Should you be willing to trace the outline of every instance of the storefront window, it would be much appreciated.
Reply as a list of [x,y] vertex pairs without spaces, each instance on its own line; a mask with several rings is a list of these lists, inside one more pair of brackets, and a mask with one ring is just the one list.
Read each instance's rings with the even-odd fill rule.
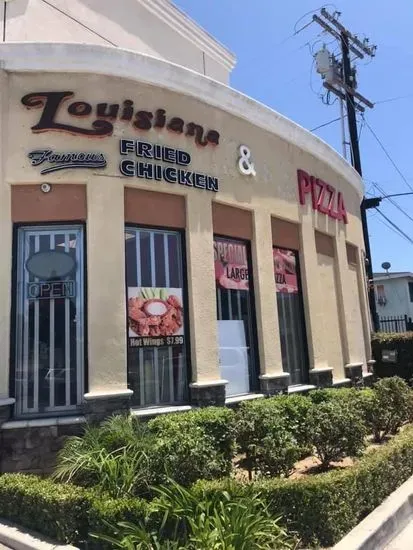
[[81,226],[24,227],[18,229],[17,249],[16,298],[15,384],[16,392],[16,416],[32,415],[74,410],[80,405],[83,397],[84,342],[83,253],[83,230]]
[[181,403],[187,401],[187,374],[185,316],[185,294],[183,272],[182,238],[179,232],[157,230],[138,228],[127,228],[125,234],[127,294],[128,344],[128,384],[134,392],[133,401],[136,406],[151,406]]
[[290,374],[290,382],[293,385],[308,383],[308,363],[302,297],[299,273],[298,252],[282,248],[273,248],[273,257],[277,296],[277,302],[283,369]]
[[255,389],[256,377],[256,370],[254,348],[254,340],[252,325],[252,294],[249,277],[250,269],[247,243],[226,238],[214,237],[214,250],[217,310],[219,343],[219,354],[221,377],[229,382],[226,387],[226,396],[232,396],[245,394]]

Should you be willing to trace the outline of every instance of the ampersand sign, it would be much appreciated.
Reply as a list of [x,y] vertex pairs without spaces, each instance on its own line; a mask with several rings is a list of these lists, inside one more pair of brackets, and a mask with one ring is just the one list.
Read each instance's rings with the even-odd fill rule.
[[251,160],[251,152],[249,148],[242,144],[239,148],[240,157],[238,161],[238,167],[240,172],[244,175],[249,175],[256,176],[256,172],[254,164]]

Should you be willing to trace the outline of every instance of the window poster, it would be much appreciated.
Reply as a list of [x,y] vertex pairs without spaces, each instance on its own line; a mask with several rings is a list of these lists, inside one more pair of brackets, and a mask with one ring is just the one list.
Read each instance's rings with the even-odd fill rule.
[[130,347],[158,347],[184,344],[184,330],[182,288],[128,287],[128,331]]
[[297,262],[296,252],[290,250],[277,248],[273,248],[273,253],[274,271],[276,282],[276,286],[277,292],[290,293],[298,294]]
[[214,238],[214,252],[215,274],[217,288],[237,290],[249,290],[249,284],[248,261],[246,244],[231,240],[220,238]]

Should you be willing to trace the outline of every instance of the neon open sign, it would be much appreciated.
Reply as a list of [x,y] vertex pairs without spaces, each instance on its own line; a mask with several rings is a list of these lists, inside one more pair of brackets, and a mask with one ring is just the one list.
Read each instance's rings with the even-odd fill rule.
[[39,282],[28,283],[27,290],[28,299],[31,300],[45,299],[47,300],[63,298],[74,298],[76,293],[76,283],[72,280],[65,280],[67,281]]

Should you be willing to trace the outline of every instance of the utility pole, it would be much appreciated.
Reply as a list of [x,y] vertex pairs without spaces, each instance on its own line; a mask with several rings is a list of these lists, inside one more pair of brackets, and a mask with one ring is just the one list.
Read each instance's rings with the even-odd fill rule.
[[[341,24],[337,19],[341,15],[338,11],[331,14],[323,7],[320,13],[321,17],[317,15],[313,15],[313,21],[317,22],[323,29],[338,40],[341,46],[342,58],[341,62],[337,61],[335,57],[331,55],[325,47],[316,55],[317,70],[322,76],[324,81],[323,86],[338,97],[341,102],[345,101],[347,113],[348,129],[350,141],[352,165],[362,178],[362,172],[357,127],[356,110],[364,112],[366,107],[372,108],[373,104],[355,90],[357,86],[355,75],[355,68],[351,66],[350,51],[359,59],[363,59],[365,54],[373,58],[375,54],[376,46],[370,46],[367,38],[361,41]],[[369,307],[373,325],[376,332],[379,328],[373,280],[373,269],[367,221],[366,206],[366,200],[364,196],[361,206],[361,218],[366,257],[366,272],[368,280],[368,289]],[[329,62],[325,63],[328,56]]]

